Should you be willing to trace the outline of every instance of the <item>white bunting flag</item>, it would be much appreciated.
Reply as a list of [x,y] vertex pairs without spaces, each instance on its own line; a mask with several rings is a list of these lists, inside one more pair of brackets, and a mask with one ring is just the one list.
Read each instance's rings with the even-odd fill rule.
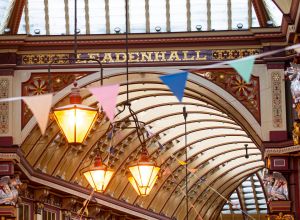
[[42,135],[45,133],[48,122],[50,110],[52,105],[52,101],[53,95],[51,94],[46,94],[48,95],[28,96],[22,97],[23,101],[27,104],[28,107],[32,112],[40,128]]

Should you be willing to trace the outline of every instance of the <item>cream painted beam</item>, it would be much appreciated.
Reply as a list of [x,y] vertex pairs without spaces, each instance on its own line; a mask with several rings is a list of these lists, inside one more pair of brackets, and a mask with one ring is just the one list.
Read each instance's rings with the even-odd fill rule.
[[273,0],[273,1],[278,7],[282,12],[284,14],[289,14],[291,9],[292,1],[293,0]]

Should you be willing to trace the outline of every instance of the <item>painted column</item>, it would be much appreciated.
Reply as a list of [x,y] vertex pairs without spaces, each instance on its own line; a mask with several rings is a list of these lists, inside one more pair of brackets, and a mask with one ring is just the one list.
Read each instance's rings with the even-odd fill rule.
[[287,135],[286,114],[285,85],[284,66],[283,62],[276,62],[272,63],[268,63],[267,66],[268,87],[265,91],[261,91],[261,94],[265,93],[266,100],[262,106],[262,117],[263,121],[262,121],[264,128],[263,130],[268,131],[269,138],[268,139],[272,142],[285,141],[288,139]]

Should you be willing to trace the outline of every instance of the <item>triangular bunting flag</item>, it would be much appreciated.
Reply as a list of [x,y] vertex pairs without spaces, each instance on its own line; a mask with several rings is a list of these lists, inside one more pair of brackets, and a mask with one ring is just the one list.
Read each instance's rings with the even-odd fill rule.
[[179,164],[181,165],[185,165],[188,164],[184,161],[180,160],[176,158]]
[[117,83],[116,85],[102,86],[103,87],[94,88],[90,88],[89,90],[97,99],[101,105],[107,116],[111,122],[113,122],[115,114],[115,111],[118,93],[119,89],[119,85]]
[[53,95],[51,94],[46,94],[48,95],[44,95],[32,96],[22,97],[23,101],[27,104],[28,108],[32,111],[33,114],[36,119],[41,131],[42,135],[44,135],[48,122],[49,115],[52,104],[52,99]]
[[168,75],[160,76],[160,78],[164,84],[168,86],[171,91],[177,98],[181,103],[183,97],[187,79],[188,75],[188,72],[180,72],[182,73],[177,73]]
[[162,150],[164,149],[163,145],[159,142],[158,141],[159,149]]
[[254,56],[250,56],[245,58],[235,60],[230,62],[229,65],[235,69],[247,84],[248,83],[250,82],[251,73],[252,73],[255,60],[255,58]]

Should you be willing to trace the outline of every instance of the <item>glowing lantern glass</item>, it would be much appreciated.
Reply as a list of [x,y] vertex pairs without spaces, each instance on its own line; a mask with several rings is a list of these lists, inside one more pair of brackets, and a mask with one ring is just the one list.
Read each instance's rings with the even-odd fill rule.
[[59,107],[53,110],[54,117],[61,130],[65,136],[68,142],[74,144],[82,143],[85,139],[90,130],[95,122],[98,114],[98,110],[94,108],[88,107],[90,106],[81,105],[81,98],[79,93],[79,89],[75,87],[72,90],[70,97],[70,105]]
[[102,161],[100,157],[97,157],[95,160],[94,165],[83,172],[83,173],[85,177],[94,190],[98,192],[104,192],[112,177],[114,172],[110,169],[104,164],[103,165]]
[[129,171],[130,171],[132,175],[128,179],[136,191],[139,195],[144,196],[148,195],[152,189],[158,177],[158,173],[160,169],[154,162],[149,159],[148,153],[144,151],[141,156],[140,160],[135,164],[129,167]]

